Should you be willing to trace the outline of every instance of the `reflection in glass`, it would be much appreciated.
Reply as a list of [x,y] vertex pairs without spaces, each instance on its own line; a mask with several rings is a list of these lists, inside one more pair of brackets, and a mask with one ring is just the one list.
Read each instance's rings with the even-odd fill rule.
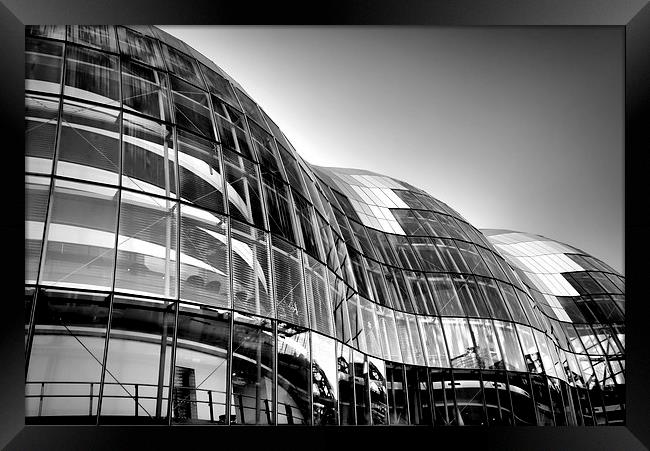
[[174,113],[176,124],[190,131],[204,136],[211,139],[215,139],[207,93],[173,76],[170,76]]
[[537,424],[540,426],[554,426],[554,418],[552,409],[550,396],[547,384],[547,379],[541,375],[533,374],[530,375],[535,403],[538,416],[537,417]]
[[49,197],[50,183],[50,178],[34,176],[25,176],[25,271],[25,283],[35,284],[37,279],[43,241],[43,237]]
[[181,215],[180,244],[181,248],[180,265],[180,298],[224,307],[230,307],[229,291],[229,259],[226,217],[188,206],[181,205]]
[[163,44],[162,48],[165,62],[169,71],[174,74],[193,84],[203,88],[206,88],[200,75],[196,61],[188,56],[172,47]]
[[50,285],[97,289],[110,289],[112,281],[117,210],[117,189],[60,180],[56,180],[51,205],[40,282]]
[[520,346],[513,324],[494,320],[496,331],[503,350],[504,355],[505,369],[510,370],[519,371],[523,372],[527,370],[526,365],[523,359],[523,355]]
[[25,99],[25,167],[26,172],[32,172],[50,174],[52,170],[52,163],[56,142],[57,127],[59,116],[59,100],[54,101],[48,98],[34,95],[27,95]]
[[63,59],[63,43],[26,38],[25,43],[25,89],[49,93],[57,95],[61,93],[61,82]]
[[176,256],[177,246],[178,204],[167,199],[156,198],[152,196],[122,191],[121,202],[115,289],[144,294],[149,293],[171,298],[177,296]]
[[379,425],[388,424],[388,406],[387,391],[386,368],[386,363],[382,360],[368,356],[369,378],[370,406],[371,414],[371,425]]
[[225,212],[223,180],[218,148],[214,143],[179,129],[177,133],[179,168],[179,176],[181,200],[192,203],[203,208],[219,212]]
[[67,27],[67,32],[68,40],[80,44],[112,52],[116,52],[117,49],[116,42],[115,30],[113,26],[103,25],[95,25],[91,26],[87,25],[71,25]]
[[513,423],[511,400],[508,390],[507,378],[505,372],[497,371],[483,371],[481,375],[482,377],[488,421],[491,426],[496,425],[512,425]]
[[512,402],[514,419],[516,425],[537,425],[536,413],[531,384],[527,373],[515,373],[509,372],[509,380],[510,394]]
[[430,370],[430,379],[432,391],[432,396],[434,400],[434,413],[435,415],[434,424],[442,426],[453,425],[457,424],[457,411],[455,403],[454,384],[452,379],[451,370]]
[[130,112],[136,112],[162,120],[171,121],[171,116],[169,104],[169,97],[167,77],[165,73],[132,61],[121,61],[122,77],[122,98],[125,111]]
[[235,313],[235,317],[233,337],[232,376],[232,408],[231,415],[235,415],[235,420],[230,424],[274,424],[274,392],[273,383],[275,370],[274,359],[275,352],[273,326],[272,320],[245,315]]
[[418,316],[417,318],[420,328],[427,365],[431,367],[449,367],[450,365],[445,345],[445,342],[439,317],[432,317]]
[[455,368],[478,368],[477,356],[468,325],[467,320],[463,318],[442,318],[442,322],[449,350],[451,365]]
[[332,321],[332,317],[331,304],[328,297],[329,292],[325,266],[320,263],[310,256],[303,254],[303,261],[305,277],[305,287],[308,305],[308,310],[310,314],[310,319],[311,329],[315,330],[329,336],[334,336],[334,331]]
[[263,213],[261,191],[257,165],[241,156],[222,147],[223,151],[226,180],[226,187],[229,206],[229,213],[234,219],[247,222],[253,224],[259,228],[266,228]]
[[275,310],[271,294],[270,257],[268,247],[268,234],[251,226],[231,219],[231,237],[234,305],[235,309],[246,311],[258,315],[275,317]]
[[272,238],[274,283],[277,318],[285,320],[304,327],[308,327],[308,318],[304,288],[302,265],[302,258],[300,249],[280,240]]
[[161,68],[163,67],[161,55],[157,42],[149,37],[133,31],[131,29],[123,27],[117,27],[120,49],[122,53],[134,59],[154,67]]
[[336,346],[334,340],[316,333],[311,333],[312,345],[312,369],[313,411],[313,424],[318,426],[321,425],[338,425],[338,412],[337,408],[338,392]]
[[477,319],[469,319],[469,321],[475,344],[475,349],[478,367],[482,369],[492,369],[503,368],[503,360],[491,320]]
[[352,359],[352,348],[349,347],[337,341],[336,343],[337,357],[337,373],[339,393],[339,413],[341,425],[352,425],[356,424],[355,418],[354,399],[354,371]]
[[310,402],[311,398],[310,361],[310,335],[308,330],[283,323],[278,323],[278,390],[277,394],[278,414],[278,424],[311,424]]
[[406,394],[406,388],[404,378],[404,365],[395,363],[387,363],[386,366],[387,377],[388,397],[390,404],[390,425],[409,424]]
[[368,385],[369,367],[368,357],[357,350],[353,351],[354,373],[354,387],[356,410],[356,425],[370,425],[370,414],[369,389]]
[[105,338],[109,307],[109,300],[106,294],[79,293],[57,290],[46,290],[38,293],[35,317],[34,334],[25,388],[26,401],[25,410],[27,423],[33,417],[72,415],[77,416],[77,421],[95,423],[101,377]]
[[207,422],[221,424],[226,424],[226,402],[227,366],[230,329],[230,313],[206,307],[198,308],[188,304],[181,304],[178,320],[176,357],[174,371],[174,386],[172,400],[172,421],[176,423],[189,423],[194,424]]
[[119,63],[118,57],[106,53],[72,45],[68,45],[66,49],[65,78],[64,94],[70,96],[111,106],[119,106],[120,102]]
[[470,425],[479,426],[487,426],[487,415],[484,405],[482,380],[478,371],[474,370],[469,371],[463,370],[454,370],[454,381],[455,393],[458,411],[458,424],[462,426]]
[[429,425],[433,424],[432,409],[427,372],[427,368],[423,367],[405,366],[407,389],[407,394],[409,406],[409,422],[413,425]]
[[60,134],[59,138],[56,174],[73,178],[110,184],[117,185],[119,180],[120,150],[120,117],[118,111],[75,102],[65,102],[63,106]]
[[155,300],[128,298],[115,295],[113,303],[110,334],[105,372],[102,403],[100,415],[104,417],[111,416],[134,416],[145,422],[167,418],[174,323],[174,303]]

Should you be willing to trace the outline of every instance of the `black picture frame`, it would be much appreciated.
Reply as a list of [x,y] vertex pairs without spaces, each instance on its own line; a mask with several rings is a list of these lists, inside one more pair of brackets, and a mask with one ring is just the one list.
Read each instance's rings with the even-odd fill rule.
[[[647,449],[650,445],[650,390],[647,382],[650,378],[644,321],[648,316],[648,302],[642,294],[643,259],[650,251],[645,234],[650,228],[650,221],[645,219],[648,191],[643,172],[650,166],[648,111],[650,102],[650,7],[647,0],[610,1],[606,0],[492,0],[433,1],[415,0],[407,3],[388,0],[307,3],[292,1],[263,3],[259,6],[218,0],[194,0],[188,3],[168,0],[114,0],[100,3],[83,0],[0,0],[0,28],[2,48],[0,100],[4,141],[3,201],[6,210],[0,223],[5,251],[2,274],[6,293],[2,302],[0,338],[0,445],[10,450],[43,449],[122,449],[212,446],[263,447],[348,448],[353,446],[440,447],[483,449]],[[625,235],[627,361],[626,370],[626,426],[529,428],[429,428],[357,427],[340,428],[250,427],[214,428],[209,427],[93,426],[24,426],[24,344],[21,260],[24,250],[20,237],[24,234],[23,197],[14,194],[23,183],[20,169],[23,165],[24,57],[24,25],[46,23],[259,24],[284,24],[335,25],[355,24],[386,25],[459,26],[619,26],[625,37],[625,117]]]

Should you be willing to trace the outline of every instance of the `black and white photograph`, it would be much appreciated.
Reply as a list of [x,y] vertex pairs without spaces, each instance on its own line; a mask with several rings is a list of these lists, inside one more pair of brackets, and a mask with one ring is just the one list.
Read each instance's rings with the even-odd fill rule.
[[[629,100],[626,26],[387,26],[382,24],[309,26],[245,25],[80,25],[24,24],[24,154],[10,172],[24,165],[24,275],[22,313],[24,368],[20,362],[23,430],[7,449],[37,446],[24,435],[48,431],[151,431],[200,430],[203,436],[247,430],[263,438],[265,431],[349,431],[390,430],[435,439],[437,432],[521,434],[532,431],[626,432],[621,449],[643,449],[648,443],[630,433],[628,371],[626,363],[626,272],[631,272],[628,225]],[[60,442],[51,449],[87,447],[78,437],[76,444]]]

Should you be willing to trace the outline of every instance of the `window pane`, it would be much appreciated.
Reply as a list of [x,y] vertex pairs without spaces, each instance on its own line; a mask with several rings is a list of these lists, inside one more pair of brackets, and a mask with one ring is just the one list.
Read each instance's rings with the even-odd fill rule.
[[491,320],[479,319],[469,319],[470,324],[474,339],[476,357],[478,361],[478,367],[482,369],[494,369],[503,368],[503,360]]
[[524,373],[509,373],[509,384],[515,422],[516,425],[528,425],[533,426],[537,424],[535,406],[533,399],[532,389],[528,374]]
[[163,67],[160,51],[155,40],[124,27],[117,27],[120,49],[122,53],[146,64],[159,68]]
[[64,94],[70,96],[112,106],[119,106],[120,102],[119,69],[119,62],[118,57],[101,52],[71,45],[68,45],[66,51],[66,65]]
[[368,357],[365,355],[355,350],[353,351],[354,371],[355,403],[356,401],[356,417],[357,425],[363,425],[370,424],[370,409],[368,385]]
[[448,345],[452,367],[457,368],[473,368],[477,367],[476,357],[474,347],[467,320],[463,318],[442,318],[442,322]]
[[520,346],[514,327],[511,323],[507,323],[499,321],[493,321],[496,327],[496,331],[504,353],[505,369],[510,370],[519,371],[523,372],[527,370],[526,365],[523,359],[523,355]]
[[524,355],[524,359],[529,372],[540,373],[544,372],[539,351],[533,337],[533,329],[520,325],[516,325],[517,330]]
[[455,399],[453,387],[453,382],[451,379],[451,370],[433,370],[429,372],[432,390],[432,396],[434,400],[435,425],[450,425],[457,424],[456,417],[457,410],[455,406]]
[[398,361],[402,361],[402,357],[399,342],[396,323],[393,310],[385,307],[381,307],[377,306],[377,314],[378,326],[382,343],[382,347],[384,354],[384,358],[388,360]]
[[25,283],[35,284],[37,279],[43,241],[43,237],[49,197],[50,182],[49,178],[33,176],[25,176]]
[[427,374],[427,369],[423,367],[415,367],[405,366],[406,375],[407,389],[409,408],[409,416],[410,424],[415,425],[432,425],[433,423],[431,399],[429,393],[429,386]]
[[302,257],[299,249],[289,244],[276,239],[272,239],[273,251],[274,284],[277,314],[277,318],[308,328],[308,317],[305,298],[302,268]]
[[259,315],[274,317],[275,311],[271,294],[269,250],[268,249],[268,234],[253,227],[231,219],[231,242],[233,265],[234,308]]
[[25,41],[25,89],[56,94],[61,94],[61,82],[63,58],[63,43],[54,42],[27,38]]
[[188,206],[181,205],[181,226],[180,235],[181,255],[180,260],[181,298],[223,307],[230,307],[229,286],[229,268],[227,228],[226,217]]
[[56,174],[68,177],[117,185],[119,180],[120,148],[120,117],[118,111],[74,102],[65,102],[63,106],[58,152]]
[[384,361],[376,358],[368,357],[369,375],[370,406],[371,412],[371,425],[383,425],[388,424],[388,405],[387,392],[386,365]]
[[315,229],[315,221],[313,208],[304,198],[297,194],[294,194],[294,199],[296,207],[296,215],[299,223],[305,249],[308,253],[315,257],[322,259],[321,253],[319,251],[322,247],[322,243],[320,243],[320,236]]
[[505,372],[497,371],[483,371],[481,375],[483,380],[484,394],[488,418],[489,425],[512,425],[513,423],[511,400],[510,396],[508,392],[507,377]]
[[190,131],[207,137],[211,139],[215,139],[211,118],[208,100],[207,93],[175,77],[170,77],[171,84],[174,112],[177,125]]
[[[489,317],[491,316],[485,304],[483,296],[478,288],[478,287],[473,276],[467,275],[453,274],[452,277],[456,291],[458,294],[458,301],[468,316]],[[459,311],[458,307],[455,307],[453,311]]]
[[117,209],[117,190],[84,184],[58,180],[55,184],[51,207],[43,262],[40,281],[45,284],[86,288],[111,288],[115,243],[115,232]]
[[292,209],[290,201],[288,186],[275,177],[269,177],[267,176],[263,178],[265,195],[266,195],[267,215],[271,232],[280,236],[294,243],[297,243],[293,221],[291,217],[291,213]]
[[177,297],[176,253],[177,246],[178,204],[167,199],[155,198],[151,196],[122,191],[119,230],[117,265],[115,289],[138,293],[149,293],[169,297]]
[[131,61],[121,61],[122,77],[122,97],[124,109],[128,112],[136,112],[162,120],[171,121],[171,116],[169,102],[169,88],[167,76],[162,72]]
[[328,296],[328,283],[326,277],[326,267],[309,256],[303,253],[303,258],[305,277],[305,284],[311,328],[329,336],[334,336],[334,331],[332,321],[331,305]]
[[25,32],[27,36],[33,36],[46,37],[54,39],[65,40],[66,34],[65,26],[59,25],[25,25]]
[[206,88],[204,84],[198,69],[197,63],[194,59],[170,46],[162,44],[162,48],[165,62],[169,71],[189,82],[202,88]]
[[235,219],[253,224],[260,228],[265,228],[265,224],[262,206],[262,200],[257,165],[236,154],[223,148],[226,182],[226,187],[229,204],[229,214]]
[[173,132],[171,127],[154,121],[127,114],[123,118],[123,171],[122,186],[128,188],[168,197],[175,197],[176,191],[176,154],[173,142]]
[[257,106],[253,100],[252,100],[238,88],[235,88],[239,99],[246,113],[246,115],[255,120],[258,124],[264,126],[266,129],[265,123],[261,115]]
[[113,52],[117,51],[115,31],[114,26],[104,25],[95,25],[91,26],[85,25],[71,25],[67,27],[67,32],[68,40],[77,43]]
[[338,425],[338,412],[337,408],[338,392],[337,363],[335,342],[333,339],[314,333],[311,334],[312,344],[312,363],[313,395],[313,422],[315,426],[324,425]]
[[33,172],[51,174],[52,168],[52,162],[56,141],[56,137],[59,114],[59,102],[44,97],[30,95],[25,97],[25,168],[26,172]]
[[553,426],[554,424],[550,395],[549,394],[546,377],[534,374],[531,376],[532,388],[538,415],[537,421],[539,426]]
[[238,103],[236,99],[232,88],[229,81],[217,73],[203,65],[200,65],[201,70],[204,75],[211,93],[215,94],[233,105],[238,107]]
[[444,316],[463,316],[464,312],[458,294],[455,289],[450,276],[446,274],[430,274],[428,279],[434,295],[439,313]]
[[449,359],[447,353],[441,325],[439,318],[418,316],[418,320],[422,334],[422,338],[428,367],[450,367]]
[[221,145],[242,155],[249,159],[253,160],[252,148],[244,117],[242,113],[214,96],[212,96],[213,107],[216,114],[215,119]]
[[106,366],[101,412],[101,416],[140,417],[142,421],[149,422],[154,419],[162,419],[167,418],[172,347],[174,331],[174,303],[115,296],[114,300]]
[[487,304],[492,314],[492,317],[497,319],[510,320],[510,315],[494,279],[489,279],[481,277],[476,277],[478,284],[482,291]]
[[274,395],[273,383],[275,370],[274,361],[275,352],[273,326],[272,320],[243,315],[235,314],[233,341],[233,362],[232,375],[233,409],[237,419],[232,423],[241,424],[274,424],[274,413],[273,409]]
[[206,422],[222,424],[226,424],[226,389],[228,374],[228,351],[230,332],[230,312],[203,307],[199,308],[190,305],[180,304],[180,310],[178,319],[177,340],[172,410],[173,422],[198,424]]
[[440,271],[446,271],[450,270],[443,261],[434,243],[431,239],[424,237],[414,237],[409,239],[410,243],[417,254],[424,270],[437,272]]
[[311,397],[310,366],[310,351],[309,332],[305,329],[297,327],[284,323],[278,323],[278,424],[311,424],[311,418],[310,401]]
[[180,189],[181,199],[212,211],[225,212],[224,202],[222,170],[217,145],[212,142],[178,129],[177,137],[178,147]]
[[352,357],[352,348],[349,347],[339,342],[335,342],[337,353],[337,371],[339,398],[339,413],[341,425],[352,425],[356,424],[355,418],[354,399],[354,373]]
[[390,405],[390,425],[409,424],[406,396],[406,385],[404,379],[404,365],[395,363],[387,363],[386,367],[387,375],[387,379],[388,397]]
[[34,334],[25,389],[26,398],[25,411],[26,417],[60,416],[65,415],[88,416],[88,421],[94,423],[97,409],[109,305],[109,300],[106,295],[87,293],[82,294],[57,290],[47,290],[38,292],[36,309]]
[[483,387],[479,371],[455,370],[453,374],[454,378],[455,393],[458,411],[458,421],[459,425],[487,426],[487,416],[484,408]]

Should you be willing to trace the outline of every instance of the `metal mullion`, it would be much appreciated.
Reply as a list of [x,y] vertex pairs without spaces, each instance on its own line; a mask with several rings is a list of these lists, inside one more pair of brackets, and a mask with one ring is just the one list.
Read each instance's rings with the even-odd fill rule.
[[105,380],[105,376],[107,369],[107,363],[109,342],[111,329],[115,294],[109,294],[109,309],[104,346],[104,350],[102,360],[102,371],[100,379],[100,384],[98,398],[96,421],[96,425],[100,425],[101,410],[103,399]]
[[429,399],[429,403],[431,419],[431,427],[435,427],[436,414],[435,413],[435,400],[433,394],[433,388],[430,376],[430,367],[425,367],[426,378],[427,386],[427,395]]
[[34,292],[32,295],[32,304],[30,310],[30,317],[28,326],[27,337],[27,342],[25,346],[25,380],[27,380],[29,359],[30,359],[32,346],[35,327],[35,320],[36,304],[39,297],[37,295],[40,290],[37,285],[34,288]]
[[234,349],[233,351],[234,323],[234,311],[230,310],[229,331],[227,358],[227,366],[228,374],[227,372],[226,383],[225,422],[226,426],[231,424],[232,400],[232,381],[231,381],[233,372],[232,370]]
[[[402,364],[402,373],[403,387],[402,389],[404,393],[404,397],[406,410],[406,418],[407,424],[410,424],[410,420],[411,418],[410,414],[410,410],[408,389],[407,374],[406,370],[407,364]],[[407,365],[411,367],[414,365]]]
[[[180,310],[180,301],[176,300],[177,301],[171,301],[175,304],[174,321],[174,328],[172,340],[172,344],[170,368],[170,378],[168,395],[167,418],[167,424],[171,427],[172,421],[172,404],[174,399],[173,395],[175,380],[176,357],[178,333],[178,325]],[[209,406],[212,412],[212,405]]]
[[[273,370],[272,381],[273,389],[272,396],[273,414],[272,412],[273,425],[278,425],[278,401],[277,397],[278,387],[278,326],[278,320],[274,320],[272,323],[273,327],[272,326],[274,341]],[[261,357],[258,363],[261,367]],[[261,347],[261,341],[258,345]]]

